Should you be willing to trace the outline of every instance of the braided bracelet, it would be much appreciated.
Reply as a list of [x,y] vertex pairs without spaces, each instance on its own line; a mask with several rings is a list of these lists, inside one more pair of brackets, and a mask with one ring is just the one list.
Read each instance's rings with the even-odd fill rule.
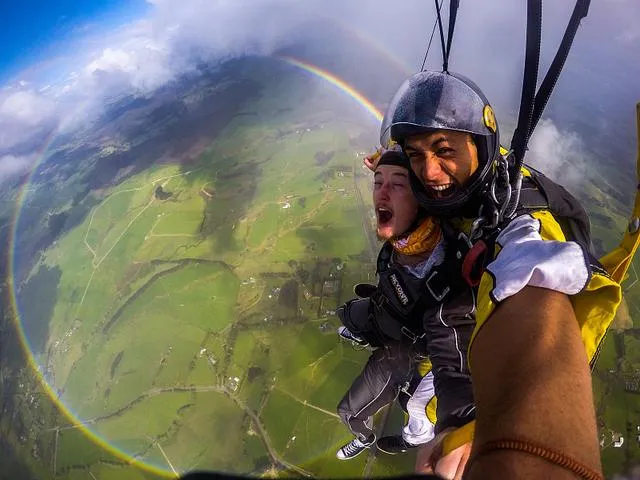
[[467,469],[469,469],[472,463],[482,456],[497,450],[513,450],[523,452],[538,457],[563,468],[570,471],[582,479],[587,480],[604,480],[602,474],[584,465],[566,454],[550,449],[538,443],[526,440],[510,439],[502,439],[484,443],[475,453],[469,461]]

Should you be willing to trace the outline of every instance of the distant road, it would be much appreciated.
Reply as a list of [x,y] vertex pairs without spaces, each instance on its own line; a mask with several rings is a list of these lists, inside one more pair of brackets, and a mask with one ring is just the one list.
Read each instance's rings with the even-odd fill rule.
[[275,389],[283,393],[298,402],[304,405],[338,419],[340,419],[338,414],[309,403],[305,400],[303,400],[289,392],[277,387]]

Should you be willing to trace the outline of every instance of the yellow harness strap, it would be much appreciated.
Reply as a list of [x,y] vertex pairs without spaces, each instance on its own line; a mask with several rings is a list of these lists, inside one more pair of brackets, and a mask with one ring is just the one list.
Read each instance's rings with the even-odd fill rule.
[[[625,233],[621,242],[615,249],[601,258],[600,262],[611,277],[618,284],[623,281],[635,254],[640,244],[640,188],[636,189],[633,211],[629,225],[629,227]],[[475,420],[453,431],[446,436],[443,441],[443,456],[466,443],[473,440],[475,425]],[[638,147],[636,168],[638,181],[638,187],[640,187],[640,102],[636,106]]]
[[[632,262],[634,255],[640,244],[640,204],[640,190],[636,189],[634,206],[629,225],[619,246],[609,253],[603,256],[600,260],[603,266],[614,280],[619,283],[622,282]],[[636,106],[638,146],[636,172],[639,184],[640,184],[640,102]]]

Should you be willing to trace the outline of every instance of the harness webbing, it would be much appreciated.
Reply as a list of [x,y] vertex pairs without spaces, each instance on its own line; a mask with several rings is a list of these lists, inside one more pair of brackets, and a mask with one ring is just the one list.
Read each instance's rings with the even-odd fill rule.
[[512,167],[512,172],[517,173],[522,165],[528,141],[544,110],[562,70],[579,26],[581,19],[587,16],[591,0],[577,0],[571,17],[567,25],[562,41],[539,89],[536,94],[540,51],[542,20],[542,0],[528,0],[527,7],[527,24],[525,68],[523,78],[523,85],[518,122],[511,143],[515,161]]
[[623,281],[630,266],[634,256],[640,244],[640,230],[639,226],[640,218],[640,102],[636,106],[637,135],[638,143],[637,149],[636,172],[638,184],[635,195],[634,205],[629,226],[624,235],[619,245],[613,250],[602,257],[600,261],[603,266],[614,280],[619,283]]
[[442,22],[440,6],[437,0],[434,0],[436,8],[437,15],[437,19],[441,42],[443,62],[443,72],[447,72],[448,65],[447,56],[447,46],[445,42],[443,27]]
[[517,124],[511,144],[515,159],[514,172],[518,172],[523,160],[530,133],[534,109],[538,74],[541,40],[542,18],[542,0],[528,0],[527,8],[526,48],[522,91]]
[[451,48],[452,41],[457,15],[459,4],[459,0],[450,0],[449,16],[449,20],[447,40],[447,44],[445,62],[443,67],[443,71],[448,72],[448,64]]
[[587,16],[590,4],[590,0],[579,0],[577,1],[557,52],[551,65],[536,94],[533,116],[530,128],[528,134],[530,137],[539,121],[562,70],[581,20]]
[[[424,56],[420,71],[424,71],[426,63],[431,46],[435,32],[435,30],[438,24],[438,20],[436,19],[433,26],[430,36],[426,51]],[[444,0],[440,0],[440,7],[441,7]]]

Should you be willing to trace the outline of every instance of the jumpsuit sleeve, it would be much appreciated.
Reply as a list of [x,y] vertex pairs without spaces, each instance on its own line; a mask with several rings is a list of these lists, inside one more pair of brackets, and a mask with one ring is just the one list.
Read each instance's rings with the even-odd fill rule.
[[578,244],[572,241],[567,241],[558,223],[548,211],[540,211],[516,217],[497,237],[493,261],[489,263],[481,279],[478,292],[476,324],[469,347],[478,332],[486,322],[499,303],[521,291],[526,286],[542,287],[572,296],[577,294],[585,288],[591,279],[591,267],[588,256]]
[[424,323],[427,344],[426,348],[432,363],[435,390],[437,397],[436,414],[437,420],[435,430],[436,434],[449,427],[461,427],[475,418],[475,410],[471,380],[467,357],[467,347],[475,325],[474,314],[474,297],[472,289],[466,289],[434,309],[429,309],[425,312]]

